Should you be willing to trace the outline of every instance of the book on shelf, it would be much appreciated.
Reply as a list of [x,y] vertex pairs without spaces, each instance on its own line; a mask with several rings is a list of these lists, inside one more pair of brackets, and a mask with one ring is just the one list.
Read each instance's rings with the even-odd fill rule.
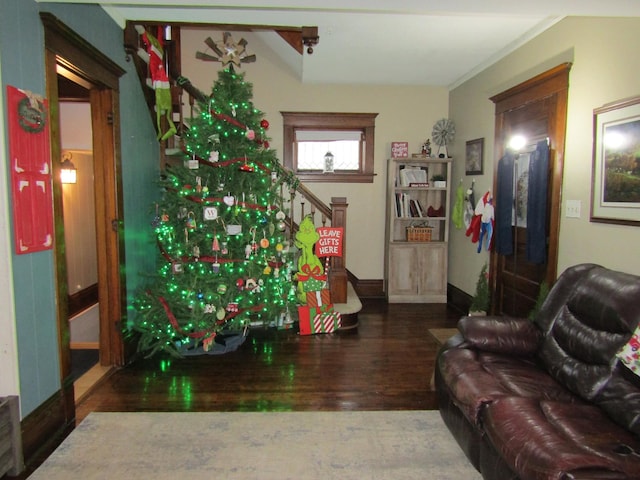
[[400,168],[399,172],[399,176],[400,186],[404,187],[408,187],[412,184],[421,184],[423,185],[428,183],[428,171],[427,167],[406,165]]
[[396,218],[415,217],[427,217],[426,212],[418,199],[412,199],[409,194],[398,192],[395,195],[395,208]]

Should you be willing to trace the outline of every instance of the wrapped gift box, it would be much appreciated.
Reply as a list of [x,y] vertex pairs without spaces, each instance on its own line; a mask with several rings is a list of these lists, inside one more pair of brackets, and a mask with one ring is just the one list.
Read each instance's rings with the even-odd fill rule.
[[296,279],[302,284],[302,289],[304,292],[317,291],[326,288],[327,277],[319,266],[312,267],[310,264],[304,264],[296,275]]
[[307,306],[312,307],[319,307],[325,305],[331,304],[330,293],[330,289],[323,289],[321,290],[306,292]]
[[332,303],[320,307],[298,306],[299,322],[300,335],[308,335],[322,333],[331,333],[341,327],[341,316],[339,312],[334,312]]

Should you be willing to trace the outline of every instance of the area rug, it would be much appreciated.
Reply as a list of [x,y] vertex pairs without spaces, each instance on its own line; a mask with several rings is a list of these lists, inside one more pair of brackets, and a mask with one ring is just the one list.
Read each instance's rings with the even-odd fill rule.
[[436,340],[439,344],[443,344],[451,337],[459,332],[457,328],[435,328],[427,330]]
[[469,463],[442,421],[438,411],[376,411],[372,412],[280,412],[106,413],[91,413],[82,422],[29,478],[33,480],[111,479],[162,480],[169,479],[272,480],[295,479],[385,480],[389,479],[480,480],[481,476]]

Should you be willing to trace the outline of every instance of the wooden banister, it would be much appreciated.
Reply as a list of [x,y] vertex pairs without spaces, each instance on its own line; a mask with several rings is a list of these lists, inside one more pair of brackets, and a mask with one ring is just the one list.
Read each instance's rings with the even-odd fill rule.
[[[292,210],[286,220],[292,238],[299,223],[305,214],[305,203],[309,202],[309,212],[314,220],[317,212],[321,215],[319,222],[322,226],[329,220],[332,227],[343,227],[343,242],[342,257],[331,257],[329,272],[329,279],[332,303],[346,303],[348,278],[346,268],[346,215],[348,206],[346,197],[332,197],[329,207],[304,184],[297,182],[290,192],[293,211],[293,196],[300,194],[300,218],[296,219]],[[187,77],[181,77],[180,45],[180,31],[177,25],[173,28],[173,40],[165,42],[167,58],[166,67],[172,86],[173,111],[179,113],[182,121],[182,104],[181,97],[184,91],[189,95],[188,101],[192,111],[195,101],[203,102],[207,100],[207,95],[194,86]],[[155,125],[155,98],[153,92],[147,85],[147,64],[139,58],[137,51],[142,45],[134,22],[128,21],[124,33],[124,41],[125,49],[130,59],[134,61],[150,112]],[[165,157],[164,148],[162,152],[161,164],[164,169]],[[148,28],[157,27],[157,23],[144,25]],[[171,139],[166,143],[168,148],[175,139]],[[178,131],[178,136],[181,130],[180,125]]]
[[332,197],[331,202],[331,225],[334,227],[343,227],[343,236],[342,257],[332,257],[331,266],[329,273],[329,281],[331,293],[331,298],[333,303],[347,303],[347,283],[348,281],[346,267],[346,219],[348,206],[346,197]]

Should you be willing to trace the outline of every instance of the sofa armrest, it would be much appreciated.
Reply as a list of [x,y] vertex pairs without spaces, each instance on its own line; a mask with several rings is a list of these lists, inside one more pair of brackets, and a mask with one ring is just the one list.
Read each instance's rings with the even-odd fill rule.
[[465,340],[465,346],[470,346],[479,350],[498,353],[507,353],[518,355],[532,356],[537,352],[542,336],[541,331],[531,322],[524,318],[493,316],[480,317],[475,315],[461,318],[458,324],[458,328]]

